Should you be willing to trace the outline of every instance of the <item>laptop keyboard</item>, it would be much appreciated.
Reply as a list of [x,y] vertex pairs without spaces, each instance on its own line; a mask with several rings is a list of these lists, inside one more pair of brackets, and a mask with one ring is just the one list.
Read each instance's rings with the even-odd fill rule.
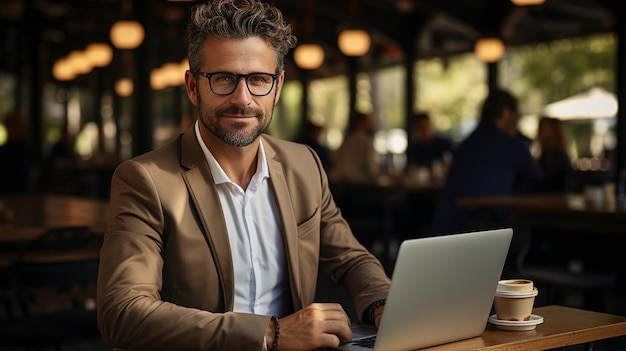
[[353,344],[357,346],[373,348],[376,338],[376,336],[370,336],[372,337],[367,337],[359,340],[353,341]]

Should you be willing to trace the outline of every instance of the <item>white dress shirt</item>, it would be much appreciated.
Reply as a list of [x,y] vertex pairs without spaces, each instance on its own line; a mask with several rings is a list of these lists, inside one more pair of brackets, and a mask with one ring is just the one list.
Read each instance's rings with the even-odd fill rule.
[[279,229],[276,201],[268,182],[269,172],[262,141],[259,148],[257,168],[246,190],[230,180],[206,146],[200,136],[198,122],[196,122],[195,128],[198,141],[202,148],[212,173],[220,199],[228,232],[233,261],[235,286],[234,303],[234,312],[281,316],[286,315],[288,304],[288,286],[284,271],[285,257],[283,245]]

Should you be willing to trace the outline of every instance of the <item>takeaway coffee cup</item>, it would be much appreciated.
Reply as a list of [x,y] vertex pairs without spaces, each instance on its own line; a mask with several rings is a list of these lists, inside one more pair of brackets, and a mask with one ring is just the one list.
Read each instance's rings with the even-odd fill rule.
[[494,306],[498,320],[517,321],[529,321],[531,315],[535,299],[538,293],[532,281],[524,279],[512,279],[508,280],[503,280],[499,281],[494,300]]

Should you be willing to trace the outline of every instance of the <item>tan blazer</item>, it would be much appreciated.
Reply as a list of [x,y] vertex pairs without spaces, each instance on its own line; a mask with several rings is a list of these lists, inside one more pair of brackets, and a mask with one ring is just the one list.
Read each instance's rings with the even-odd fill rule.
[[[234,295],[233,267],[229,240],[220,202],[208,164],[191,128],[174,140],[156,150],[121,163],[113,175],[108,223],[102,248],[98,284],[98,324],[104,338],[115,347],[140,350],[261,350],[269,317],[232,312]],[[379,262],[358,243],[334,202],[321,163],[312,150],[305,146],[262,135],[269,167],[270,185],[276,195],[287,261],[285,270],[290,283],[293,311],[298,310],[314,302],[318,270],[345,286],[359,315],[373,302],[386,297],[389,281]]]

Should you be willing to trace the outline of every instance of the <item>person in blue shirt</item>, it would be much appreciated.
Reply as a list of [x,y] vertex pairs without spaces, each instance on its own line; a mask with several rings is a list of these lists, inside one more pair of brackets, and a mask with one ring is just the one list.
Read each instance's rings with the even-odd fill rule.
[[447,162],[454,148],[454,142],[449,138],[436,132],[431,119],[428,113],[422,112],[414,115],[411,122],[411,135],[407,150],[407,162],[409,166],[424,166],[429,168],[433,166],[433,163],[439,162],[443,163]]
[[447,234],[480,228],[480,226],[493,227],[506,224],[507,220],[505,212],[493,211],[487,217],[482,209],[479,213],[456,205],[456,200],[465,197],[510,195],[520,192],[529,191],[543,180],[543,172],[531,154],[527,146],[517,137],[518,106],[516,98],[507,91],[500,89],[493,89],[483,103],[480,122],[472,133],[458,145],[453,155],[452,163],[438,201],[430,228],[430,234],[434,235]]
[[[419,183],[438,183],[442,182],[452,158],[452,154],[455,144],[453,140],[444,134],[438,133],[430,116],[427,112],[419,112],[412,115],[410,119],[410,133],[407,148],[407,162],[405,172],[410,180]],[[403,202],[398,206],[402,209],[400,213],[410,212],[412,215],[407,218],[399,218],[395,223],[402,223],[404,229],[398,230],[398,240],[404,240],[409,238],[423,236],[430,224],[437,198],[429,193],[419,192],[407,192]]]

